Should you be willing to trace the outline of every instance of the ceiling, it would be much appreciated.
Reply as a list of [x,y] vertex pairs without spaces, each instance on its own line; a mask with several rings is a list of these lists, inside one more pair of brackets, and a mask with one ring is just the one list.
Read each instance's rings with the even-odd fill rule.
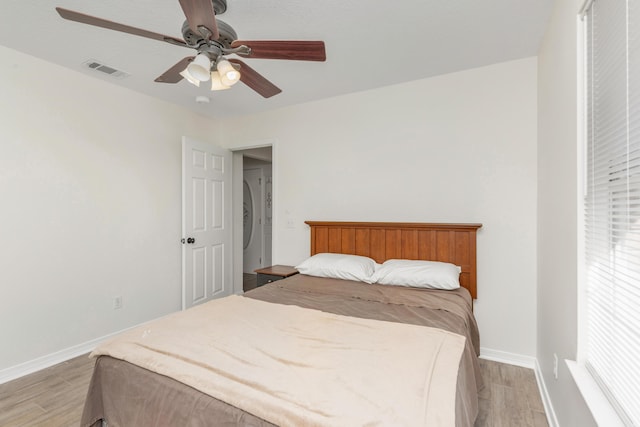
[[[551,11],[553,0],[403,0],[395,2],[376,0],[228,0],[227,12],[217,17],[233,27],[241,40],[323,40],[326,46],[327,62],[313,62],[255,59],[244,59],[246,63],[284,91],[266,100],[241,83],[226,91],[212,92],[205,87],[198,88],[184,81],[176,84],[155,83],[154,79],[181,59],[192,54],[192,50],[162,42],[64,20],[54,11],[57,6],[155,32],[180,38],[184,16],[177,0],[3,0],[0,18],[0,44],[68,68],[184,107],[209,117],[223,117],[250,114],[330,97],[536,55]],[[126,72],[128,77],[117,79],[90,69],[84,63],[90,59]],[[211,103],[201,104],[194,102],[198,95],[208,96]]]

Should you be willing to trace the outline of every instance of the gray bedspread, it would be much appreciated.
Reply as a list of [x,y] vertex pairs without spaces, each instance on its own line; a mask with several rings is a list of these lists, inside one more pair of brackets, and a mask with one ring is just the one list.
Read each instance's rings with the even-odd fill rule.
[[[465,289],[450,291],[429,290],[364,284],[359,282],[296,275],[286,279],[274,282],[246,293],[247,297],[269,302],[294,305],[349,316],[414,324],[439,328],[465,336],[467,343],[460,364],[457,382],[456,407],[456,426],[473,426],[478,410],[477,390],[482,386],[477,357],[479,353],[478,327],[472,313],[471,297]],[[110,426],[272,426],[265,421],[172,379],[117,359],[101,356],[97,360],[84,408],[81,426],[99,426],[104,418]]]

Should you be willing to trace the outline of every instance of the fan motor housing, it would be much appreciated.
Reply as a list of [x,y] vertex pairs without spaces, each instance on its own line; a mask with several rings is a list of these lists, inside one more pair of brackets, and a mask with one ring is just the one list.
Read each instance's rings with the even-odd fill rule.
[[224,13],[225,12],[227,8],[227,4],[226,0],[212,0],[214,11],[216,15],[220,15]]
[[[237,34],[231,26],[223,21],[217,19],[216,21],[219,34],[218,43],[227,49],[231,48],[231,43],[237,39]],[[188,23],[186,20],[182,27],[183,40],[191,46],[198,46],[207,41],[201,36],[201,34],[193,32],[190,28]]]

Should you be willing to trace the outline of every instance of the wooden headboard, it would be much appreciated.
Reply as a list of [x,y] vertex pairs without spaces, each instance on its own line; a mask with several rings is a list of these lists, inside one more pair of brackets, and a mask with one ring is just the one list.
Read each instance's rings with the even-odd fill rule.
[[343,222],[305,221],[311,228],[311,255],[326,252],[360,255],[370,257],[380,264],[388,259],[407,259],[449,262],[461,267],[460,284],[469,290],[473,298],[477,299],[476,236],[476,232],[483,224],[412,223],[374,222]]

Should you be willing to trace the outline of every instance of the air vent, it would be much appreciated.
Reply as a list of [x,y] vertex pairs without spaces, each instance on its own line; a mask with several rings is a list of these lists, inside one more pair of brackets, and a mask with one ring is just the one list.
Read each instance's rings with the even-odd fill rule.
[[110,76],[114,78],[121,79],[129,76],[129,74],[123,71],[119,70],[107,65],[95,60],[91,59],[83,63],[83,65],[90,69]]

